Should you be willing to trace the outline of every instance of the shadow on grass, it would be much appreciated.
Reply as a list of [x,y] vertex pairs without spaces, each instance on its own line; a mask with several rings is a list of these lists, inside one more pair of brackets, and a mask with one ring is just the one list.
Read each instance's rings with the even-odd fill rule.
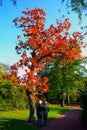
[[0,120],[0,130],[38,130],[38,128],[32,125],[24,123],[23,122],[22,120],[15,119],[3,118],[1,119]]

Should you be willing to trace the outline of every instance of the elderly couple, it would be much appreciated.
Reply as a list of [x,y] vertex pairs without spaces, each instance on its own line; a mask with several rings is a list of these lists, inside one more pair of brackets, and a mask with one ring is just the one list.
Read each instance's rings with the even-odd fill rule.
[[40,100],[37,106],[36,112],[37,114],[37,124],[40,126],[48,124],[47,123],[47,118],[49,110],[48,106],[47,105],[47,101],[43,102],[45,103],[43,105],[41,100]]

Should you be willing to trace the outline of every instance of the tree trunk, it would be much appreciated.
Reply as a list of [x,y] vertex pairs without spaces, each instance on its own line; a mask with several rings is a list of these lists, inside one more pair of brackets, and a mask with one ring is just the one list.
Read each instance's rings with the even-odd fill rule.
[[67,88],[66,93],[66,103],[69,107],[70,103],[70,99],[69,94],[69,90]]
[[64,107],[64,103],[65,105],[64,100],[64,92],[62,88],[62,90],[61,97],[62,95],[61,102],[61,107]]
[[30,109],[29,118],[28,120],[32,122],[33,121],[35,120],[35,107],[36,109],[35,101],[33,93],[32,93],[27,90],[28,91],[26,91],[29,102]]

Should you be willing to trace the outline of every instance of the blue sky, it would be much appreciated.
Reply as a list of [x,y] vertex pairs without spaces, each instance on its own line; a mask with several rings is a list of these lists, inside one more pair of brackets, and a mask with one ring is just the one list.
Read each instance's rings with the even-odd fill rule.
[[[78,14],[72,13],[69,15],[68,15],[64,4],[61,4],[61,0],[17,0],[17,6],[15,7],[10,0],[3,0],[3,6],[0,7],[0,61],[1,63],[5,63],[11,65],[18,61],[18,60],[20,57],[16,54],[15,47],[17,43],[17,35],[21,33],[21,30],[16,28],[13,23],[12,20],[17,17],[19,17],[23,14],[21,12],[26,9],[27,6],[30,9],[32,9],[36,7],[41,8],[46,12],[46,17],[47,19],[46,24],[46,28],[49,27],[50,24],[55,24],[55,20],[58,19],[60,19],[63,14],[67,17],[69,17],[72,25],[70,32],[76,31],[80,31],[80,28],[84,26],[84,25],[87,26],[87,17],[85,17],[85,11],[83,15],[83,20],[81,24],[82,25],[78,25],[79,21],[77,15]],[[87,50],[87,49],[85,49],[85,55]]]

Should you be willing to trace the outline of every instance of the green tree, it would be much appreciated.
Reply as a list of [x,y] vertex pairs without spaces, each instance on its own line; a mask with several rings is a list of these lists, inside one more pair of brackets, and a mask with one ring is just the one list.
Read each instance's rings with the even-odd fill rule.
[[61,66],[60,60],[58,58],[56,62],[50,69],[49,66],[47,70],[46,71],[45,76],[46,74],[49,78],[49,83],[48,81],[49,86],[48,99],[52,101],[52,100],[56,101],[55,100],[59,101],[58,100],[60,101],[61,98],[61,106],[65,106],[64,105],[65,100],[68,106],[70,104],[70,100],[73,101],[77,99],[78,95],[78,90],[81,89],[82,85],[83,85],[83,81],[81,76],[79,74],[78,76],[77,69],[78,67],[76,66],[80,66],[80,61],[76,61],[72,64],[67,63],[65,66]]

